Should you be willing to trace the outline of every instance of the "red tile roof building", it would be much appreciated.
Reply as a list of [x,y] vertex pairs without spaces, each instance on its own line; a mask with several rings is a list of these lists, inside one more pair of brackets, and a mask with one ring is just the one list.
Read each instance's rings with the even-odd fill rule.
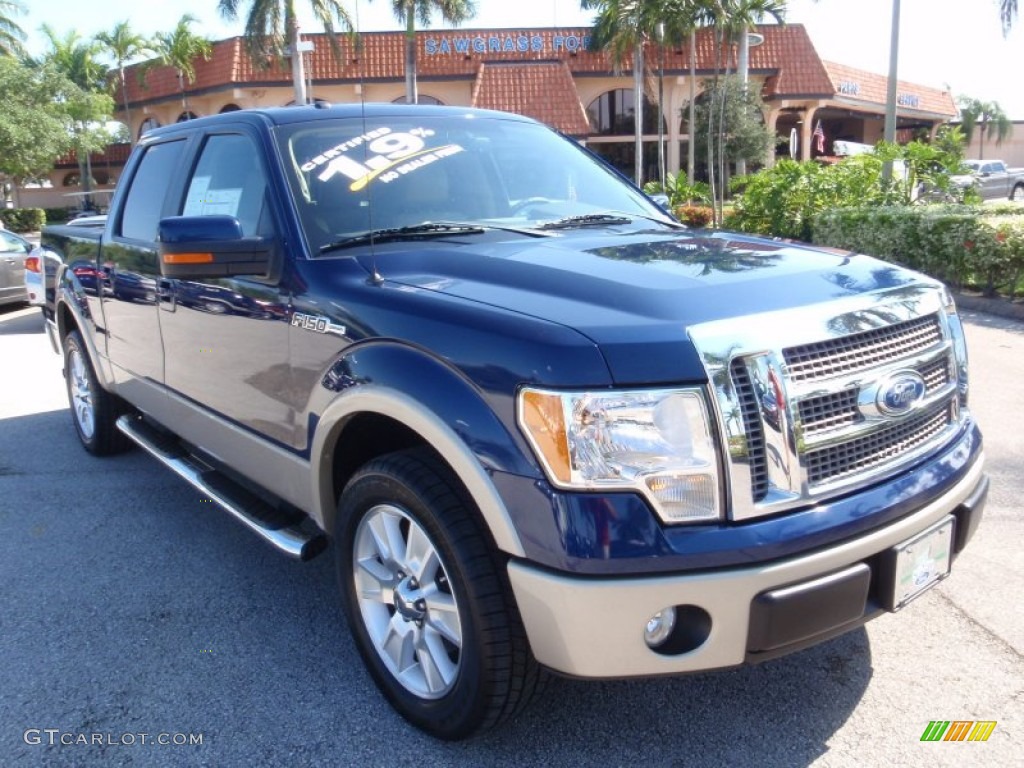
[[[439,103],[514,111],[534,118],[619,159],[632,152],[632,110],[633,99],[630,61],[617,66],[606,53],[588,51],[590,29],[521,29],[495,30],[432,30],[417,32],[418,93]],[[766,100],[766,123],[782,137],[794,136],[794,152],[802,158],[830,154],[835,139],[874,144],[882,135],[886,77],[821,59],[802,24],[758,26],[763,42],[750,49],[749,79]],[[174,68],[141,64],[127,68],[126,85],[131,135],[193,115],[200,116],[240,108],[282,106],[294,100],[289,64],[271,61],[260,67],[247,55],[243,37],[214,42],[212,58],[195,62],[196,81],[181,83]],[[339,38],[342,55],[337,60],[325,35],[306,35],[314,50],[305,56],[311,98],[332,102],[397,101],[404,99],[404,32],[377,32]],[[667,169],[675,171],[685,162],[687,133],[683,117],[690,94],[688,48],[668,46],[662,54]],[[951,95],[944,90],[899,81],[900,136],[923,129],[932,131],[958,114]],[[703,29],[696,37],[697,93],[717,69],[713,32]],[[657,143],[656,108],[646,110],[645,140]],[[821,152],[812,141],[813,128],[820,120],[826,141]],[[648,77],[648,100],[657,99],[657,78]],[[645,50],[649,67],[660,61],[653,44]],[[727,64],[735,71],[734,55]]]

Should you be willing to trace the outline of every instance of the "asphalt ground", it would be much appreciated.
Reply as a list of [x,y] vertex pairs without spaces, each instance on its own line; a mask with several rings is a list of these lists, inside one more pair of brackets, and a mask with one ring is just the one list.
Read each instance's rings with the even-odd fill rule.
[[[992,490],[982,527],[947,579],[903,611],[815,648],[755,667],[648,681],[590,682],[556,679],[544,698],[498,731],[458,745],[438,742],[409,727],[384,703],[361,664],[339,609],[330,555],[300,565],[277,554],[139,450],[111,459],[95,459],[79,448],[67,410],[60,361],[49,349],[38,310],[0,310],[0,766],[202,765],[215,766],[758,766],[1020,766],[1024,752],[1024,524],[1024,396],[1024,325],[982,314],[965,313],[973,380],[971,404],[984,430]],[[931,720],[997,721],[988,742],[922,742],[920,737]]]

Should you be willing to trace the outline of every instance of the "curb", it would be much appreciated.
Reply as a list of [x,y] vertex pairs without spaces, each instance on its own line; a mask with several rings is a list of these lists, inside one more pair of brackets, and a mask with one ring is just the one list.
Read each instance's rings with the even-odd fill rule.
[[1024,323],[1024,303],[1003,298],[989,298],[973,295],[954,293],[954,298],[958,308],[972,311],[981,312],[1013,320]]

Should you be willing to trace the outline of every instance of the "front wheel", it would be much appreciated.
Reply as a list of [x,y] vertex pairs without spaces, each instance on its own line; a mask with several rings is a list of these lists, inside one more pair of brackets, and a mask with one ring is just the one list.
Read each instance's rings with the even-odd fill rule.
[[68,334],[64,341],[65,373],[69,404],[75,429],[84,448],[91,453],[98,456],[114,454],[126,450],[131,443],[117,427],[116,420],[124,410],[120,400],[102,388],[99,384],[81,336],[77,330]]
[[336,558],[343,605],[358,648],[378,687],[402,716],[431,735],[447,740],[462,739],[496,724],[525,705],[539,687],[542,674],[530,651],[496,551],[488,540],[477,515],[447,468],[422,451],[391,454],[370,462],[351,479],[340,498],[335,540]]

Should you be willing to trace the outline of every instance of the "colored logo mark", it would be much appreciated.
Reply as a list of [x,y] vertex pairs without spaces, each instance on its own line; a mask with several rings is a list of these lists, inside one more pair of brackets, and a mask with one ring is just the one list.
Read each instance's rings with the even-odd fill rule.
[[919,741],[987,741],[996,727],[997,721],[930,721]]

